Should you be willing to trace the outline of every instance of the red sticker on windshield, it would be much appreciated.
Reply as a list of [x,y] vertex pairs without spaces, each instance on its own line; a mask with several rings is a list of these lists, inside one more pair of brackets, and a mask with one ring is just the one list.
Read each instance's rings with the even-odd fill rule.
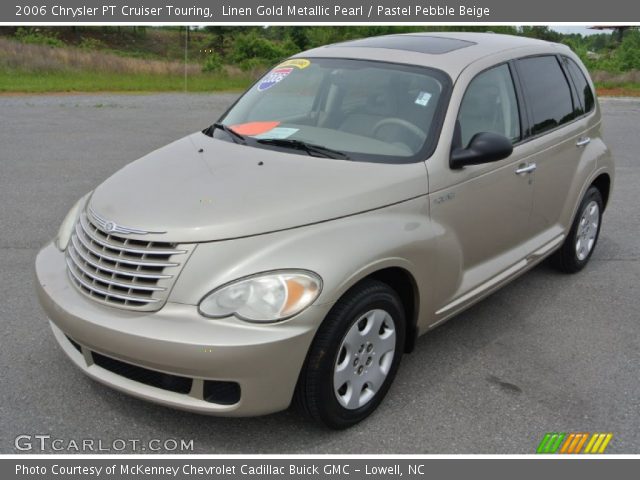
[[266,121],[262,122],[250,122],[242,124],[234,125],[230,126],[231,129],[237,133],[243,135],[253,136],[265,133],[280,125],[280,121]]

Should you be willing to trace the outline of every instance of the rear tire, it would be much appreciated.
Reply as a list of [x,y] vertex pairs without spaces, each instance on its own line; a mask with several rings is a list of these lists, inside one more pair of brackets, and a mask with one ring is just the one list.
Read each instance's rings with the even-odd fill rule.
[[344,295],[333,307],[321,325],[311,346],[297,384],[295,396],[296,403],[308,416],[332,429],[342,429],[347,428],[363,420],[375,410],[387,393],[399,366],[405,339],[405,315],[401,301],[396,292],[382,281],[365,280]]
[[566,273],[575,273],[583,269],[593,254],[599,235],[602,219],[602,213],[604,207],[601,192],[592,185],[587,191],[578,209],[569,233],[562,246],[552,257],[552,263],[559,270]]

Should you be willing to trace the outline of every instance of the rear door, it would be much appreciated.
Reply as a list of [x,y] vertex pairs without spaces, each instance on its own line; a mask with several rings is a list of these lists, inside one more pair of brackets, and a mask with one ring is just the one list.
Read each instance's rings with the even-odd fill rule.
[[537,237],[539,246],[559,238],[564,229],[563,212],[570,208],[575,196],[576,180],[584,175],[579,175],[579,169],[585,166],[580,160],[582,153],[590,141],[587,132],[588,127],[586,118],[593,109],[594,101],[590,88],[583,75],[580,87],[583,95],[579,96],[565,57],[553,55],[541,55],[517,59],[516,65],[527,106],[529,126],[528,148],[534,152],[529,162],[536,166],[533,176],[534,180],[533,203],[531,218],[532,237]]

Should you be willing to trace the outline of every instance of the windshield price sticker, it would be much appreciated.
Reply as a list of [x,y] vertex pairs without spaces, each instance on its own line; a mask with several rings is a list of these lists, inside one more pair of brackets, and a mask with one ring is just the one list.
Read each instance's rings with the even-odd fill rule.
[[426,106],[428,103],[432,95],[431,94],[427,92],[421,91],[417,97],[414,103],[421,106]]
[[277,127],[258,135],[255,135],[254,138],[263,139],[286,139],[294,134],[300,130],[296,128]]
[[270,88],[283,80],[294,70],[293,67],[287,67],[283,68],[277,67],[265,76],[263,80],[259,83],[257,87],[258,91],[264,91]]

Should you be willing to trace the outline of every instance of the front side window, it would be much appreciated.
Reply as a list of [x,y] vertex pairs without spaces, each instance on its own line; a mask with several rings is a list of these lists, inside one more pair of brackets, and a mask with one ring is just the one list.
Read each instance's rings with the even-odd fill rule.
[[536,135],[555,128],[570,121],[576,117],[570,86],[558,61],[555,56],[538,56],[518,60],[518,71],[527,96],[533,119],[532,134]]
[[521,135],[518,105],[512,78],[508,65],[504,64],[481,73],[473,79],[469,85],[462,101],[458,116],[461,140],[461,147],[467,147],[472,138],[478,133],[485,132],[498,133],[504,135],[514,143],[518,141]]
[[[295,153],[303,151],[302,144],[323,147],[327,156],[331,156],[330,149],[340,153],[336,158],[404,163],[426,159],[425,155],[437,140],[439,117],[436,113],[443,108],[450,83],[449,77],[440,71],[429,68],[361,60],[320,58],[288,60],[271,70],[243,95],[221,120],[224,126],[243,136],[247,147],[281,149]],[[212,134],[216,138],[230,141],[234,138],[222,129],[215,129]],[[314,150],[310,154],[321,154],[320,150]]]

